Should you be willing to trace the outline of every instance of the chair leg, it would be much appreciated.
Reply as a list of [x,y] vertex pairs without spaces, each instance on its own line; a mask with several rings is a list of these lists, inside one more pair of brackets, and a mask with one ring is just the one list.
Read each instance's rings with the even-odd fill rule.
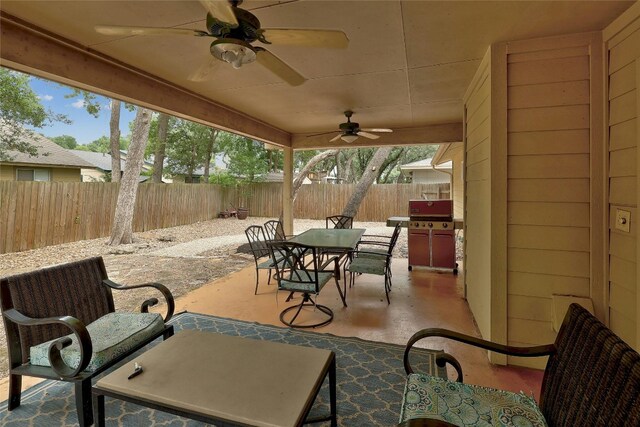
[[8,410],[10,411],[20,406],[21,397],[22,375],[15,375],[11,374],[9,380],[9,389]]
[[268,280],[267,284],[270,285],[270,279],[271,281],[272,272],[270,268],[268,271]]
[[165,330],[164,334],[163,335],[163,340],[166,340],[174,335],[174,329],[172,325],[169,329]]
[[91,377],[75,383],[75,399],[78,418],[80,427],[91,426],[93,423],[92,398],[91,393]]
[[347,307],[346,298],[346,274],[344,277],[344,294],[340,286],[339,282],[334,276],[335,283],[343,303],[343,307]]
[[390,280],[387,274],[385,274],[385,290],[386,298],[389,305],[390,303],[389,294],[390,286],[391,288]]
[[257,267],[256,270],[256,283],[255,288],[254,295],[257,295],[257,292],[259,280],[259,271]]

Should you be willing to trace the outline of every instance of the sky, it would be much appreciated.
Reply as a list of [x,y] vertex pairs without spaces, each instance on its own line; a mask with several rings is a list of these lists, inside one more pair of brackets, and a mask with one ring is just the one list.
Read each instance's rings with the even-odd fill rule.
[[[66,115],[73,123],[69,125],[57,122],[36,130],[48,137],[67,135],[74,136],[78,143],[85,145],[103,136],[109,137],[109,128],[110,112],[108,108],[111,99],[102,96],[98,97],[100,103],[103,107],[98,118],[91,116],[84,108],[82,97],[64,98],[71,93],[71,88],[49,81],[32,77],[29,82],[32,89],[40,99],[43,106],[54,113]],[[120,124],[121,136],[130,135],[129,124],[135,118],[135,111],[129,111],[122,106],[121,111]]]

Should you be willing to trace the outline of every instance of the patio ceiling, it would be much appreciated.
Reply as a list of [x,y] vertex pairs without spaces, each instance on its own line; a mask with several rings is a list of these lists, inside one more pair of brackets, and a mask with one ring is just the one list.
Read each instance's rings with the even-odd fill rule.
[[[182,36],[106,36],[94,32],[94,25],[119,25],[205,29],[205,10],[198,1],[8,1],[0,2],[3,38],[12,42],[0,44],[0,56],[3,65],[67,83],[78,82],[80,86],[173,113],[232,130],[283,146],[291,145],[295,148],[333,146],[329,141],[335,134],[307,138],[308,134],[333,131],[344,121],[343,111],[349,109],[355,112],[353,119],[365,127],[388,127],[396,131],[377,140],[380,144],[389,144],[460,141],[462,134],[462,96],[490,43],[602,29],[634,2],[587,1],[583,2],[531,1],[496,2],[416,1],[246,1],[240,6],[253,12],[265,27],[337,29],[345,32],[351,42],[346,50],[289,46],[268,46],[270,50],[308,79],[303,85],[293,88],[255,62],[236,70],[225,64],[217,68],[214,80],[195,82],[187,80],[187,76],[209,58],[209,38]],[[94,80],[72,71],[80,59],[87,68],[83,74],[97,74],[89,63],[96,57],[130,73],[119,77],[130,85],[112,81],[119,78],[114,70]],[[67,48],[71,46],[80,55],[75,62],[68,56],[59,59],[66,67],[50,65],[36,56],[55,50],[48,45],[52,40]],[[170,88],[163,100],[144,93],[153,91],[153,87],[135,82],[141,70],[145,79],[159,81]],[[13,27],[37,34],[37,39],[29,39]],[[174,109],[167,107],[172,101],[177,105]],[[358,143],[372,143],[359,137]]]

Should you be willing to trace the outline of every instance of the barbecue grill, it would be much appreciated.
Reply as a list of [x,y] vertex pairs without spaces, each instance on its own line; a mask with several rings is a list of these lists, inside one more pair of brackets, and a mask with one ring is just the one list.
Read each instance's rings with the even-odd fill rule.
[[409,203],[408,242],[409,271],[414,266],[421,266],[433,268],[452,269],[454,274],[458,273],[456,260],[455,241],[455,224],[453,218],[453,200],[434,200],[412,199]]

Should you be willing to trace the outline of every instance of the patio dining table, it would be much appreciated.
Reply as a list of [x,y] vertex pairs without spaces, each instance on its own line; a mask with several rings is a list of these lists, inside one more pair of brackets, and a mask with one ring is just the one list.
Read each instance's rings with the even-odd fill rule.
[[[340,255],[341,262],[345,262],[349,252],[355,249],[366,229],[336,229],[312,228],[291,238],[289,241],[296,243],[315,247],[319,249],[323,252],[329,252]],[[340,276],[336,278],[340,281]],[[341,259],[345,256],[345,260]]]

